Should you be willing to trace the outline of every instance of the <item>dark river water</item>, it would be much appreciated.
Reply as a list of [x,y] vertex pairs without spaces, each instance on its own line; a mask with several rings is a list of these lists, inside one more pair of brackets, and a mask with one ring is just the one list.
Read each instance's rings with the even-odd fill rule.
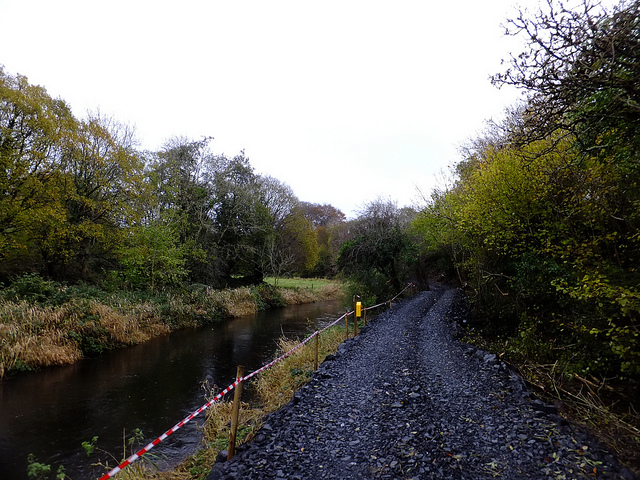
[[[70,366],[50,368],[40,372],[26,374],[0,383],[0,480],[27,480],[27,457],[32,453],[40,463],[51,464],[54,474],[62,464],[71,480],[94,479],[105,473],[105,469],[91,464],[108,461],[112,468],[123,458],[123,435],[140,428],[145,437],[139,448],[156,438],[206,402],[204,385],[217,386],[221,390],[234,381],[237,365],[244,365],[246,374],[252,372],[274,357],[278,338],[283,335],[301,338],[339,317],[344,311],[343,302],[323,302],[262,312],[255,316],[238,318],[203,328],[179,331],[137,346],[107,353],[96,358],[86,359]],[[198,426],[204,419],[204,412],[152,450],[161,466],[172,465],[195,451],[201,440]],[[96,452],[89,458],[80,444],[89,440],[98,435]]]

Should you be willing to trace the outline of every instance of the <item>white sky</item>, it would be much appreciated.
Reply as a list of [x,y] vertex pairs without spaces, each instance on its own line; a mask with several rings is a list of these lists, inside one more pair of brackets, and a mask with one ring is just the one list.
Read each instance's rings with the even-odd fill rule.
[[[334,205],[352,218],[366,202],[379,198],[396,200],[400,206],[411,205],[419,198],[417,188],[428,194],[437,183],[440,173],[458,160],[457,146],[483,129],[485,119],[500,117],[503,109],[518,97],[513,90],[498,90],[490,84],[489,76],[501,70],[500,61],[518,48],[499,25],[516,12],[513,0],[441,0],[350,1],[162,0],[0,0],[0,63],[10,75],[21,74],[69,103],[78,118],[95,109],[124,123],[134,125],[143,148],[158,149],[172,136],[185,136],[194,140],[213,135],[212,151],[232,155],[243,149],[258,173],[271,175],[290,185],[301,200]],[[521,4],[536,6],[538,0],[521,0]]]

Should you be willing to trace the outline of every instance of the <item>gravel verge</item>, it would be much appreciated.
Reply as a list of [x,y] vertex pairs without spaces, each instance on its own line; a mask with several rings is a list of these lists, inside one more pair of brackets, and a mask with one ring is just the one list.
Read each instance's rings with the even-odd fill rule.
[[461,291],[438,288],[403,301],[377,317],[358,336],[342,344],[337,353],[326,359],[307,385],[300,389],[288,405],[269,415],[252,443],[240,446],[232,461],[216,463],[207,480],[260,479],[512,479],[637,478],[594,440],[559,416],[554,406],[545,404],[531,395],[523,381],[495,356],[461,343],[454,338],[455,318],[464,315]]

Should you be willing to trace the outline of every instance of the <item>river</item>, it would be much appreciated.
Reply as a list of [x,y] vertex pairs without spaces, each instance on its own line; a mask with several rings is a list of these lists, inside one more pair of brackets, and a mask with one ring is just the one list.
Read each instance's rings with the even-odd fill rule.
[[[278,338],[283,335],[301,338],[337,318],[344,312],[343,302],[332,301],[288,307],[230,320],[196,329],[181,330],[134,347],[114,351],[67,366],[49,368],[39,372],[24,374],[0,383],[0,479],[27,480],[28,454],[33,454],[38,462],[51,465],[54,474],[61,464],[71,480],[82,480],[96,478],[105,473],[105,468],[91,464],[108,461],[111,468],[123,458],[123,437],[140,428],[145,439],[136,446],[141,447],[167,430],[205,403],[206,385],[224,388],[234,380],[237,365],[245,365],[247,374],[274,358]],[[197,424],[204,420],[204,412],[151,451],[164,466],[176,463],[195,451],[202,439]],[[82,442],[91,440],[94,436],[98,437],[96,452],[89,457],[82,447]]]

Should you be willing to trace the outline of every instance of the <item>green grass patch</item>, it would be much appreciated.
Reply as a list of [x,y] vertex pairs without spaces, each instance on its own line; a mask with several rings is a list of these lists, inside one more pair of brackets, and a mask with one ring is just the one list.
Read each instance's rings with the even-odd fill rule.
[[313,290],[316,289],[321,289],[326,286],[335,285],[339,285],[340,282],[328,279],[310,278],[301,278],[297,277],[289,278],[282,278],[268,277],[263,280],[268,284],[284,288],[304,288]]

